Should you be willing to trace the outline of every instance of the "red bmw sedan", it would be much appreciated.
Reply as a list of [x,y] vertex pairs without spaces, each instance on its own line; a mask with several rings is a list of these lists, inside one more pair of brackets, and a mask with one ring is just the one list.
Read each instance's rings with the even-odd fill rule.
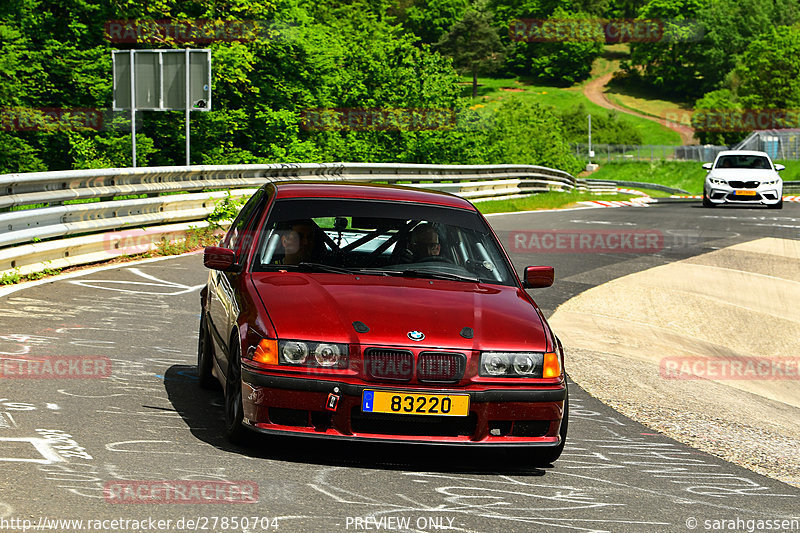
[[247,431],[323,438],[472,446],[524,447],[530,450],[530,464],[548,464],[560,457],[568,431],[568,395],[562,346],[526,289],[552,285],[553,267],[527,267],[521,282],[491,227],[471,203],[453,195],[404,187],[351,183],[291,181],[265,184],[248,200],[218,247],[205,248],[204,263],[210,270],[207,286],[202,290],[198,358],[200,386],[211,387],[217,379],[224,389],[226,437],[240,443]]

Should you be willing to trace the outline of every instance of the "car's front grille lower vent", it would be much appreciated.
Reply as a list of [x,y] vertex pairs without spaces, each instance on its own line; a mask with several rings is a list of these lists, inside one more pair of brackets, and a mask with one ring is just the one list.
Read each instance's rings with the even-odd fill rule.
[[364,368],[366,377],[372,379],[377,379],[397,381],[410,381],[413,376],[414,370],[414,357],[411,351],[403,350],[399,350],[376,348],[368,348],[364,354]]
[[419,354],[417,369],[417,376],[419,381],[428,382],[454,383],[460,381],[464,374],[466,365],[466,357],[460,353],[434,352],[423,352]]

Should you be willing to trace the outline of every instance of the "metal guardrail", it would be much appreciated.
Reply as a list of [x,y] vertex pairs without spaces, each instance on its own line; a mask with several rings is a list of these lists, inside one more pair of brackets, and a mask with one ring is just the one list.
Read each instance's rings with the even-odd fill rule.
[[689,194],[688,192],[682,189],[644,182],[617,180],[603,180],[588,178],[584,179],[591,187],[594,190],[604,185],[612,189],[614,189],[619,186],[626,187],[635,187],[661,191],[673,194]]
[[783,190],[784,194],[800,194],[800,181],[784,181],[784,186]]
[[[581,181],[561,170],[529,165],[493,165],[489,166],[345,163],[313,164],[293,164],[132,168],[65,171],[0,175],[0,274],[26,274],[50,268],[59,268],[109,259],[115,256],[146,251],[163,239],[173,240],[184,238],[189,229],[208,226],[204,221],[213,210],[214,203],[230,191],[232,196],[245,196],[267,181],[291,179],[304,180],[343,180],[361,182],[405,183],[422,188],[450,192],[472,200],[511,197],[549,191],[589,190],[608,191],[608,186]],[[117,201],[112,198],[127,195],[148,195],[144,198]],[[67,203],[71,200],[90,200],[90,203]]]

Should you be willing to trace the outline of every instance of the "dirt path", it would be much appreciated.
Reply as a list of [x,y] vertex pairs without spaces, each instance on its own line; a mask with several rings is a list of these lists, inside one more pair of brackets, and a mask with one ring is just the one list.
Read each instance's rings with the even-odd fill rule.
[[584,87],[583,91],[586,97],[594,103],[604,108],[639,117],[656,122],[680,134],[682,143],[685,145],[698,143],[693,136],[694,130],[689,126],[658,118],[633,111],[615,104],[608,99],[605,94],[605,87],[611,80],[613,76],[612,72],[589,81]]

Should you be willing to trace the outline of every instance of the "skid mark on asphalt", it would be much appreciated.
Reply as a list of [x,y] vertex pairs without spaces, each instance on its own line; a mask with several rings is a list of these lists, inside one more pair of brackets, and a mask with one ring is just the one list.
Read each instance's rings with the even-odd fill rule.
[[[171,296],[175,296],[195,291],[201,289],[205,284],[190,286],[178,283],[160,279],[152,275],[143,272],[138,268],[130,268],[125,270],[145,279],[150,280],[149,282],[93,279],[83,280],[70,280],[69,283],[83,287],[127,293],[157,295]],[[151,290],[154,288],[164,288],[160,291]]]

